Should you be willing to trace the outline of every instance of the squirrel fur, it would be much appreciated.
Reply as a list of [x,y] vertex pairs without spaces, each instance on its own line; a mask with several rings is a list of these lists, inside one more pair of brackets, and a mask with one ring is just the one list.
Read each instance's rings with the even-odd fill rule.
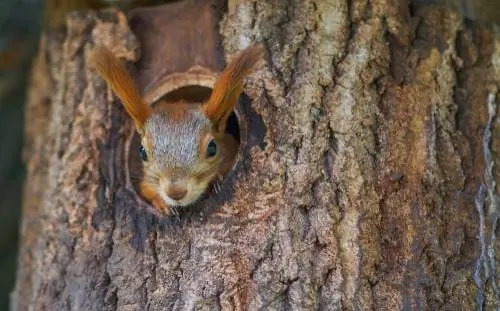
[[247,48],[237,55],[217,78],[210,97],[206,102],[193,104],[181,102],[161,104],[150,106],[143,100],[131,77],[121,62],[105,47],[97,47],[91,55],[91,63],[96,71],[121,101],[127,113],[132,119],[141,138],[141,156],[143,160],[143,177],[140,184],[141,193],[156,209],[164,214],[169,215],[175,212],[175,207],[191,205],[198,201],[212,183],[226,174],[232,167],[236,159],[238,145],[234,137],[226,132],[227,121],[233,110],[243,89],[244,80],[256,67],[263,56],[263,48],[255,45]]

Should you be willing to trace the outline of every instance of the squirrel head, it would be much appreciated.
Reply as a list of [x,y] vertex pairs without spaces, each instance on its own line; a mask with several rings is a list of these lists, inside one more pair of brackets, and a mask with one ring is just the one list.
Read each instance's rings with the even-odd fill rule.
[[223,135],[215,130],[210,120],[198,109],[191,109],[186,106],[176,106],[179,104],[170,104],[165,108],[151,115],[144,124],[140,151],[144,169],[144,178],[141,185],[157,189],[160,197],[170,206],[180,206],[192,204],[205,192],[209,185],[219,174],[221,165],[226,161],[232,161],[222,149],[227,148]]
[[141,138],[140,154],[143,162],[144,174],[140,189],[155,193],[170,206],[186,206],[195,203],[206,191],[211,183],[222,175],[234,161],[237,147],[235,140],[226,131],[227,120],[232,113],[242,91],[245,77],[249,75],[262,57],[263,51],[259,46],[251,46],[239,54],[235,58],[218,77],[208,101],[199,104],[171,103],[151,107],[144,102],[127,71],[114,55],[105,48],[97,48],[92,55],[93,66],[122,102],[127,112],[132,119]]

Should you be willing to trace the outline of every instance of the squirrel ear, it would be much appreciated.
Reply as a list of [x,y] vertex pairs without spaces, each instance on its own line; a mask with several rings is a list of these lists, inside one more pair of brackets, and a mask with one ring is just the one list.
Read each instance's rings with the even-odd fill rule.
[[209,100],[202,106],[202,111],[212,122],[217,131],[221,132],[225,131],[227,121],[236,104],[243,89],[244,80],[255,68],[260,60],[263,56],[264,52],[261,46],[254,45],[247,48],[237,55],[236,57],[219,76],[216,81]]
[[122,102],[128,115],[133,119],[136,129],[141,131],[144,124],[151,114],[151,109],[143,100],[131,77],[121,62],[113,55],[111,51],[104,47],[97,47],[89,58],[92,66]]

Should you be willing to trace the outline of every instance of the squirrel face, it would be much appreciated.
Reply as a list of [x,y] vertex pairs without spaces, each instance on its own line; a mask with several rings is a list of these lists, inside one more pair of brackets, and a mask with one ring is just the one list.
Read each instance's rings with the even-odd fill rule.
[[224,175],[232,166],[236,157],[238,146],[234,138],[225,132],[227,121],[233,110],[243,89],[244,78],[251,73],[263,55],[263,49],[257,46],[250,46],[239,54],[235,58],[218,77],[209,98],[206,102],[197,104],[173,103],[157,103],[154,108],[144,102],[126,69],[108,49],[101,47],[96,49],[91,56],[91,63],[99,74],[122,102],[128,114],[134,122],[137,131],[140,135],[142,145],[139,151],[143,160],[144,176],[141,182],[141,192],[156,208],[166,213],[176,210],[170,207],[190,205],[197,201],[215,179]]
[[144,175],[143,185],[155,188],[160,197],[170,206],[185,206],[196,202],[207,189],[210,184],[217,176],[220,170],[220,164],[225,160],[220,148],[225,147],[224,142],[219,139],[218,133],[214,132],[211,121],[198,109],[191,109],[184,107],[179,107],[174,104],[151,116],[144,125],[144,135],[142,139],[141,156],[143,161]]

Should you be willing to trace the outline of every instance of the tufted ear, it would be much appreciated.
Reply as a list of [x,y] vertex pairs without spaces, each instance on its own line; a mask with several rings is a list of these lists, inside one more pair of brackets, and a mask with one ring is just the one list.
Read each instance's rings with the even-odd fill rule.
[[113,55],[111,51],[104,47],[97,47],[90,57],[91,64],[97,72],[121,101],[124,106],[126,111],[133,121],[137,130],[141,133],[144,124],[151,114],[151,109],[143,100],[131,77],[121,62]]
[[226,128],[226,123],[234,108],[243,89],[244,79],[254,70],[258,63],[262,59],[264,52],[262,47],[253,45],[247,48],[238,54],[234,60],[229,63],[225,70],[221,73],[217,79],[210,97],[208,101],[202,106],[202,111],[212,122],[217,131],[224,132]]

